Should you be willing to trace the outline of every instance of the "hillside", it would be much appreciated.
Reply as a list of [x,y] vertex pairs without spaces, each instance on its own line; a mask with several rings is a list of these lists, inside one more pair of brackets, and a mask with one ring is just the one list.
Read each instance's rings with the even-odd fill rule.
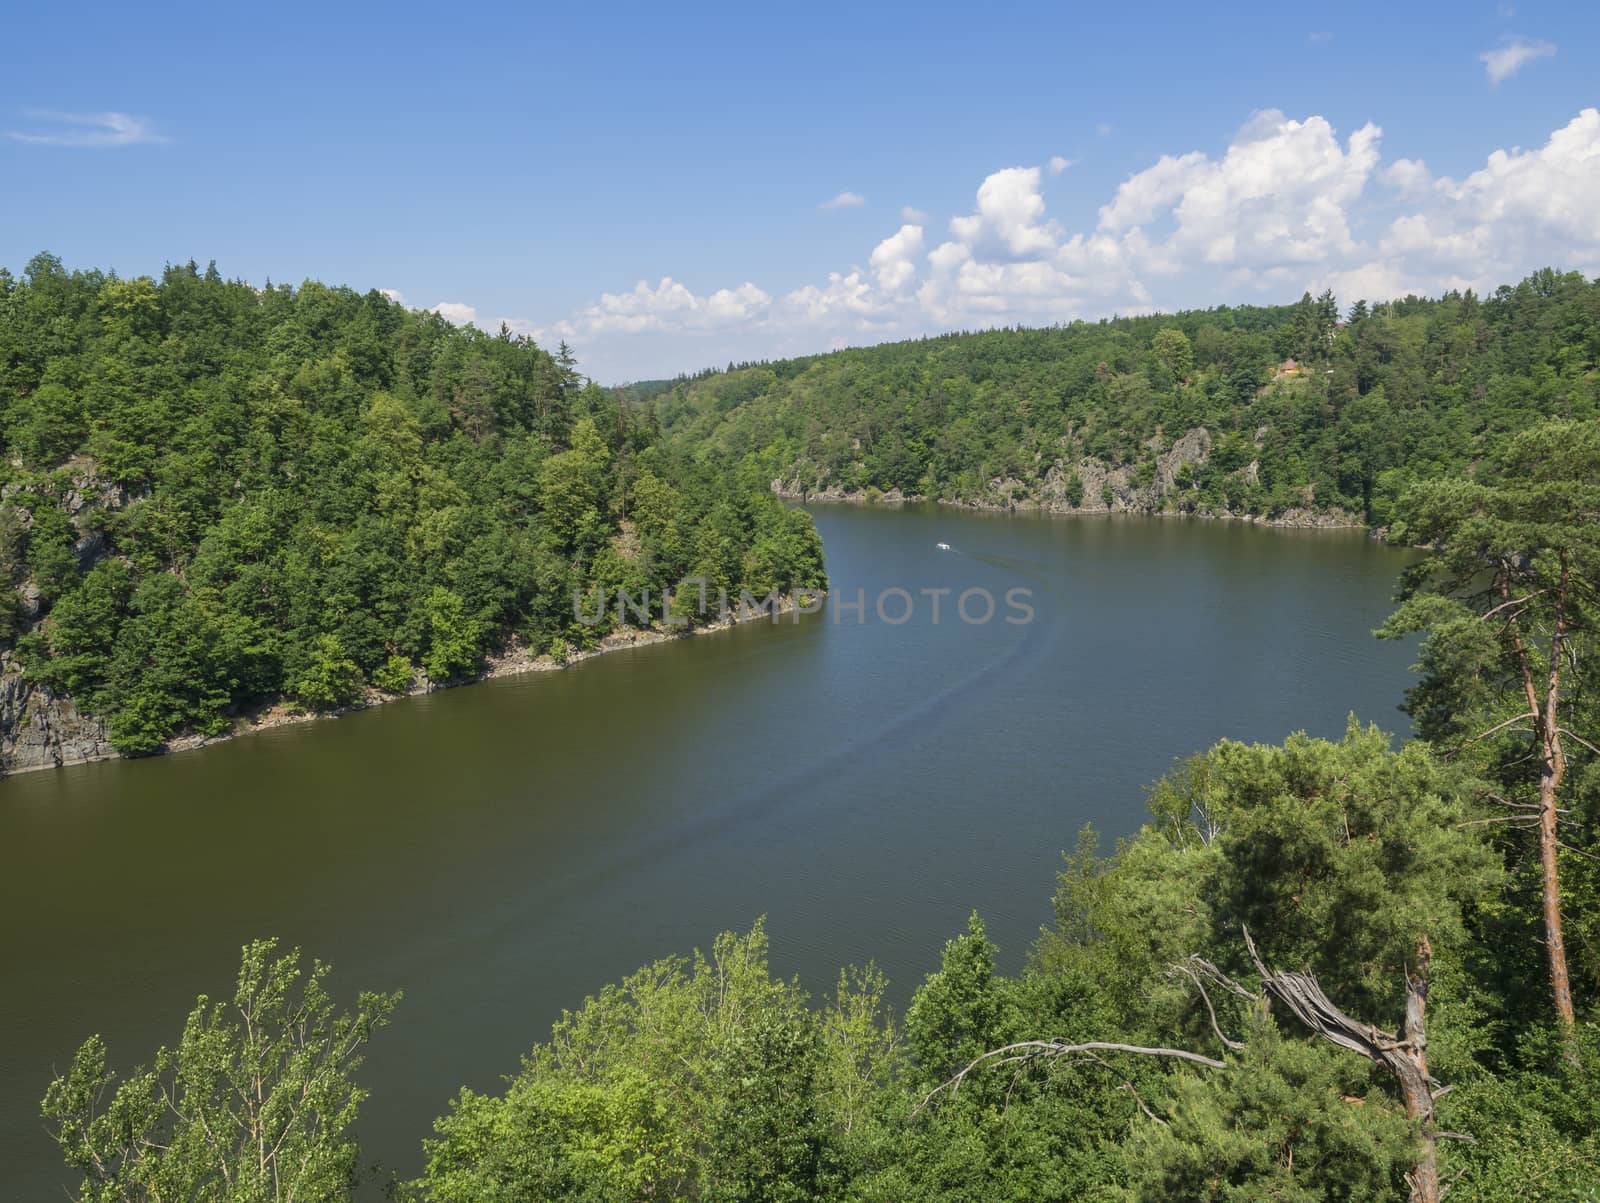
[[1495,451],[1507,435],[1546,417],[1593,418],[1598,413],[1595,365],[1600,359],[1600,284],[1546,270],[1482,299],[1470,293],[1342,307],[1331,295],[1278,307],[1235,306],[1037,329],[1004,329],[931,338],[713,372],[682,381],[657,402],[664,426],[687,444],[719,455],[756,456],[784,493],[916,496],[978,505],[1248,515],[1270,519],[1386,522],[1394,500],[1410,481],[1462,470]]
[[512,646],[556,655],[592,645],[619,621],[575,622],[573,592],[662,589],[692,572],[736,593],[823,585],[821,547],[806,515],[786,508],[715,454],[687,462],[606,392],[582,382],[569,355],[552,356],[529,340],[454,328],[434,313],[408,311],[379,294],[318,285],[254,287],[188,263],[154,280],[67,269],[43,254],[17,279],[0,269],[0,646],[0,755],[8,768],[160,749],[174,734],[225,732],[243,708],[283,699],[304,710],[329,709],[475,674],[485,656]]

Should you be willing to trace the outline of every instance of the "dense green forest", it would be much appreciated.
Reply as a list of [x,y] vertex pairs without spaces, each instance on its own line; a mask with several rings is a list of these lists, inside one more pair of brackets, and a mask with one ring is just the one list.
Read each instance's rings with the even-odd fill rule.
[[[1385,637],[1423,634],[1407,705],[1419,736],[1403,746],[1355,720],[1336,742],[1293,735],[1278,747],[1225,742],[1189,760],[1149,791],[1147,824],[1109,851],[1086,828],[1064,859],[1052,914],[1019,975],[1002,975],[981,917],[951,939],[902,1016],[889,1013],[883,976],[870,966],[846,970],[822,1000],[772,973],[764,927],[719,936],[708,952],[654,963],[569,1011],[496,1092],[460,1091],[425,1142],[422,1177],[388,1184],[396,1198],[452,1203],[542,1200],[1134,1201],[1600,1200],[1600,706],[1594,618],[1600,603],[1600,423],[1550,422],[1518,433],[1469,480],[1444,478],[1410,488],[1395,505],[1395,537],[1430,542],[1439,552],[1406,571]],[[334,1005],[320,964],[305,977],[298,955],[262,941],[247,948],[232,1001],[198,1003],[175,1046],[123,1077],[96,1036],[49,1089],[42,1110],[88,1200],[343,1201],[366,1175],[352,1124],[364,1095],[356,1072],[369,1041],[396,1013],[397,997],[363,994],[351,1011]]]
[[1036,329],[1005,329],[952,335],[704,373],[656,398],[664,425],[696,446],[759,459],[789,492],[889,493],[990,505],[1226,512],[1274,517],[1298,510],[1346,513],[1381,526],[1409,482],[1458,471],[1495,452],[1506,436],[1544,418],[1593,419],[1600,411],[1594,364],[1600,353],[1600,284],[1546,270],[1482,299],[1470,293],[1341,307],[1330,294],[1279,307],[1236,306]]
[[778,504],[753,466],[718,456],[685,457],[664,444],[650,416],[582,379],[564,346],[555,355],[505,331],[495,338],[398,305],[378,293],[318,285],[255,287],[187,263],[154,280],[67,269],[42,254],[17,278],[0,269],[0,633],[0,646],[29,679],[108,721],[111,742],[128,754],[155,751],[176,732],[223,732],[243,707],[284,698],[306,709],[341,708],[376,694],[468,677],[510,644],[559,657],[592,645],[620,620],[614,607],[602,623],[576,622],[573,592],[662,591],[689,575],[759,596],[825,584],[820,544],[806,515]]

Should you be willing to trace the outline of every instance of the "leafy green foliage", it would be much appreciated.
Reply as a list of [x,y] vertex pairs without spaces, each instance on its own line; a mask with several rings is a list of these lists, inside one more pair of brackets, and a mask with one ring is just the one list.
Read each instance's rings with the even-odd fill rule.
[[1284,1201],[1365,1200],[1376,1203],[1405,1197],[1404,1178],[1414,1159],[1414,1134],[1404,1116],[1377,1092],[1370,1092],[1361,1066],[1330,1048],[1282,1038],[1270,1024],[1262,1024],[1226,1069],[1202,1076],[1184,1074],[1175,1085],[1169,1123],[1140,1125],[1128,1145],[1132,1198],[1157,1203],[1174,1199],[1259,1203]]
[[1224,743],[1207,754],[1205,772],[1209,819],[1218,826],[1218,872],[1211,893],[1215,945],[1239,945],[1238,930],[1248,925],[1269,963],[1311,968],[1339,1002],[1355,1014],[1396,1015],[1404,970],[1425,935],[1437,954],[1464,947],[1463,908],[1494,892],[1501,878],[1493,855],[1459,825],[1466,812],[1463,783],[1417,743],[1391,754],[1384,734],[1353,725],[1338,744],[1293,735],[1280,749]]
[[981,918],[974,912],[966,934],[946,944],[939,970],[919,989],[906,1015],[906,1043],[920,1066],[931,1076],[930,1086],[947,1079],[984,1052],[1004,1042],[1009,1029],[995,966],[996,947],[989,941]]
[[359,666],[346,656],[338,636],[333,633],[318,636],[310,652],[308,665],[292,684],[291,691],[296,700],[309,707],[320,709],[330,709],[350,704],[360,696],[362,678]]
[[550,1042],[535,1048],[500,1098],[463,1091],[436,1125],[437,1139],[427,1142],[428,1171],[418,1186],[428,1197],[448,1201],[548,1198],[594,1199],[686,1197],[720,1200],[799,1200],[816,1198],[852,1156],[864,1156],[862,1127],[871,1123],[892,1075],[894,1044],[882,1035],[881,980],[870,972],[842,982],[838,998],[819,1014],[809,1010],[797,985],[772,979],[767,968],[767,940],[760,923],[746,936],[722,935],[708,957],[669,958],[605,990],[556,1025]]
[[1450,1127],[1476,1136],[1472,1143],[1462,1143],[1455,1158],[1461,1163],[1459,1184],[1451,1192],[1475,1203],[1515,1197],[1539,1203],[1550,1199],[1586,1203],[1600,1198],[1600,1095],[1594,1085],[1600,1072],[1600,1028],[1588,1023],[1578,1029],[1576,1064],[1565,1055],[1571,1043],[1535,1029],[1524,1037],[1510,1067],[1497,1074],[1477,1073],[1442,1104]]
[[51,1084],[41,1109],[70,1166],[84,1174],[81,1200],[105,1203],[205,1198],[224,1203],[329,1203],[348,1199],[361,1174],[358,1146],[350,1130],[366,1093],[354,1080],[364,1046],[391,1015],[399,995],[361,994],[356,1012],[339,1012],[323,985],[329,969],[318,962],[305,974],[297,951],[278,957],[274,941],[258,941],[244,948],[235,994],[229,1004],[198,1000],[176,1049],[160,1049],[151,1069],[137,1069],[120,1081],[108,1067],[106,1046],[97,1035],[82,1044],[69,1071]]
[[373,685],[386,692],[394,694],[401,694],[409,691],[415,681],[415,672],[410,662],[405,657],[392,653],[373,674]]

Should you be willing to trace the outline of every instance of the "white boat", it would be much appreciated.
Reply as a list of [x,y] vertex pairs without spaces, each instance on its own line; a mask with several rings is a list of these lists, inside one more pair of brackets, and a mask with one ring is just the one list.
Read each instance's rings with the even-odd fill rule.
[[943,542],[938,542],[936,545],[937,549],[944,551],[952,550],[950,544]]

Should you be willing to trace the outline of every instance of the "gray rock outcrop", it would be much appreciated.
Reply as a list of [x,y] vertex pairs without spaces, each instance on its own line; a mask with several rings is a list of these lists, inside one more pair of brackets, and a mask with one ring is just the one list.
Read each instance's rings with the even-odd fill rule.
[[116,755],[103,721],[81,714],[72,700],[26,678],[10,653],[0,656],[0,772],[8,774],[82,763]]

